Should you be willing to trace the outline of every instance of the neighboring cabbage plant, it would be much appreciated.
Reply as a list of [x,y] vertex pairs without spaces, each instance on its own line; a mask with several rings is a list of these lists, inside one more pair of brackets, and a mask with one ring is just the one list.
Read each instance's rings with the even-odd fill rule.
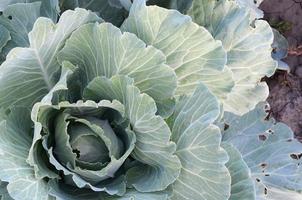
[[[147,6],[145,0],[125,1],[112,0],[106,1],[88,1],[66,0],[52,3],[59,4],[63,12],[58,19],[42,17],[32,20],[33,29],[22,33],[27,43],[9,51],[0,68],[0,200],[104,200],[253,200],[257,199],[272,200],[279,196],[293,200],[301,198],[302,184],[301,157],[302,145],[293,139],[293,132],[283,124],[277,124],[267,116],[266,107],[259,102],[267,95],[265,85],[259,82],[262,77],[273,73],[276,66],[271,56],[272,31],[264,21],[256,21],[254,27],[248,10],[230,1],[193,1],[189,12],[194,19],[175,10],[156,6]],[[168,1],[167,7],[187,10],[189,6],[181,1]],[[4,39],[3,48],[15,39]],[[34,3],[41,10],[44,1]],[[161,5],[159,0],[148,3]],[[70,6],[75,10],[66,10]],[[201,6],[210,6],[206,10]],[[229,30],[233,35],[222,30]],[[256,110],[249,111],[257,105]]]

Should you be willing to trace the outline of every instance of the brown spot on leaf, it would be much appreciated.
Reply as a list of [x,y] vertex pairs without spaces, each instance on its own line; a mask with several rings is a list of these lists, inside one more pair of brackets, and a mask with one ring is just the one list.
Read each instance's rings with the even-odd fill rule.
[[268,138],[266,137],[268,136],[262,135],[257,136],[259,137],[259,140],[264,141]]

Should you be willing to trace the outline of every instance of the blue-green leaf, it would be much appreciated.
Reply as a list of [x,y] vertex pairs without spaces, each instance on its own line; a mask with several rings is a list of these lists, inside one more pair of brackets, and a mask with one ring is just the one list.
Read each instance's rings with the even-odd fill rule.
[[153,46],[162,51],[167,58],[167,64],[176,72],[178,84],[176,92],[177,95],[192,94],[199,82],[201,82],[208,86],[212,92],[220,98],[224,99],[233,87],[232,72],[225,67],[226,61],[226,54],[220,41],[215,41],[209,32],[204,28],[192,22],[191,18],[180,13],[174,10],[169,10],[155,6],[146,6],[144,0],[136,0],[131,8],[129,16],[122,25],[121,29],[135,34],[147,44]]
[[99,21],[100,19],[94,14],[88,11],[81,9],[77,9],[74,11],[66,11],[61,17],[57,25],[54,24],[50,19],[44,18],[40,18],[36,21],[33,30],[29,33],[30,48],[16,48],[11,51],[7,57],[6,61],[1,65],[0,74],[0,106],[4,106],[4,107],[13,105],[24,106],[31,106],[37,101],[42,99],[52,88],[57,82],[59,78],[60,66],[57,60],[57,54],[60,48],[64,45],[65,41],[75,29],[82,25],[91,22]]
[[267,115],[264,104],[260,104],[256,109],[240,117],[230,113],[225,113],[225,122],[228,126],[228,129],[224,131],[223,140],[235,146],[241,154],[244,160],[250,169],[252,177],[256,186],[257,197],[265,197],[271,195],[271,188],[273,189],[284,188],[289,190],[298,191],[302,191],[302,162],[301,158],[302,148],[302,144],[293,138],[293,132],[284,123],[277,123],[271,119],[266,119]]
[[192,95],[193,96],[181,98],[179,102],[176,105],[176,110],[169,120],[172,131],[172,139],[177,145],[176,155],[180,158],[182,165],[182,169],[180,175],[173,185],[173,192],[171,200],[181,200],[185,199],[196,200],[226,200],[230,195],[230,190],[231,180],[230,175],[225,165],[228,159],[227,153],[220,147],[221,137],[220,131],[218,127],[212,124],[216,120],[219,115],[220,108],[217,100],[204,85],[200,84]]
[[264,82],[260,82],[263,77],[272,75],[277,67],[277,63],[271,57],[273,38],[273,34],[272,30],[267,22],[262,20],[251,20],[249,11],[246,8],[238,6],[234,1],[224,0],[217,1],[215,0],[195,0],[192,7],[189,12],[189,14],[193,19],[193,21],[207,28],[212,34],[215,39],[221,40],[224,48],[227,52],[227,65],[230,69],[232,71],[235,84],[232,90],[228,95],[227,99],[223,100],[224,108],[227,111],[241,115],[254,108],[261,101],[265,101],[268,96],[268,85]]

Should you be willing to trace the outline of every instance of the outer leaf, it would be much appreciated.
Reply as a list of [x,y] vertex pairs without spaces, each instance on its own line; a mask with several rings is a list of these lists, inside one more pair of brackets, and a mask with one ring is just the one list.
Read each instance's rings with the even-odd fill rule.
[[113,23],[115,25],[120,25],[124,19],[126,15],[126,13],[124,9],[123,10],[123,6],[129,7],[128,0],[62,0],[60,3],[63,8],[63,10],[68,9],[73,9],[77,7],[83,8],[94,11],[95,12],[100,16],[107,22]]
[[49,195],[53,196],[57,200],[100,200],[100,194],[92,191],[88,189],[83,189],[79,190],[78,188],[70,186],[71,185],[65,185],[64,183],[52,180],[49,183],[50,186]]
[[227,152],[230,158],[226,165],[230,173],[231,177],[231,195],[229,199],[230,200],[236,200],[240,199],[245,200],[255,200],[256,196],[256,192],[254,182],[251,176],[251,173],[249,168],[243,159],[240,153],[233,145],[224,142],[223,147]]
[[1,53],[2,49],[7,43],[11,38],[10,35],[10,33],[4,26],[0,25],[0,36],[1,34],[0,43],[0,51]]
[[180,176],[173,185],[173,194],[171,198],[173,200],[181,200],[185,199],[196,200],[224,200],[228,198],[230,194],[230,186],[231,182],[229,173],[225,165],[228,159],[226,152],[220,147],[221,135],[218,127],[211,124],[216,120],[219,115],[219,103],[204,85],[200,85],[191,97],[182,98],[177,104],[175,114],[169,119],[173,134],[172,139],[177,145],[177,149],[176,153],[180,159],[182,164],[182,168]]
[[[1,36],[1,40],[7,41],[5,42],[5,46],[1,45],[3,48],[0,57],[0,62],[4,61],[6,56],[11,49],[15,47],[25,47],[29,46],[28,33],[33,29],[33,25],[36,20],[40,15],[40,9],[41,3],[37,2],[35,3],[23,3],[12,5],[5,7],[5,10],[2,10],[3,13],[0,17],[0,29],[3,34],[3,38]],[[8,34],[10,36],[8,39]]]
[[271,57],[271,45],[273,41],[273,33],[268,23],[261,20],[257,20],[254,26],[251,26],[249,11],[244,8],[239,7],[235,2],[224,0],[217,1],[215,0],[195,0],[189,13],[195,22],[205,27],[211,32],[215,39],[221,40],[224,48],[227,52],[227,56],[228,60],[227,65],[232,71],[234,75],[235,85],[227,99],[223,102],[225,110],[242,115],[255,107],[260,101],[264,101],[268,95],[268,88],[265,82],[259,83],[262,77],[267,76],[271,76],[274,72],[276,68],[276,63]]
[[132,189],[133,190],[129,189],[125,195],[121,197],[112,196],[110,197],[104,197],[104,200],[168,200],[169,192],[165,191],[159,192],[146,193],[142,193]]
[[81,9],[77,9],[74,11],[66,11],[61,17],[57,25],[55,26],[50,19],[43,18],[39,18],[35,24],[33,30],[29,35],[30,44],[30,48],[16,48],[11,51],[7,57],[7,60],[2,64],[0,72],[0,106],[22,105],[26,106],[30,106],[39,100],[51,90],[58,80],[58,74],[60,69],[60,65],[57,60],[57,53],[71,33],[80,26],[86,23],[97,21],[100,20],[96,15],[88,11]]
[[[19,3],[24,3],[28,4],[34,2],[40,2],[41,4],[41,16],[47,17],[52,19],[55,23],[57,20],[57,18],[60,11],[59,6],[58,0],[2,0],[0,3],[0,11],[2,11],[6,9],[11,5]],[[28,13],[20,13],[23,14],[30,14]]]
[[273,49],[272,56],[278,63],[278,69],[283,70],[290,71],[289,65],[281,60],[286,57],[287,57],[287,51],[289,47],[289,45],[287,39],[280,33],[275,29],[273,29],[274,37],[274,41],[272,45]]
[[180,11],[182,13],[183,13],[189,9],[192,3],[192,0],[147,0],[147,3],[151,5],[156,5],[170,9],[174,9]]
[[302,194],[300,193],[299,193],[284,189],[285,188],[281,189],[270,187],[269,186],[269,191],[271,192],[266,195],[262,195],[257,198],[260,200],[285,200],[283,199],[290,200],[301,200],[302,198]]
[[99,76],[105,76],[109,78],[116,74],[126,75],[134,79],[134,83],[141,91],[146,93],[153,97],[156,100],[164,100],[172,97],[176,88],[176,77],[174,72],[165,63],[165,57],[161,52],[150,46],[146,47],[146,45],[134,35],[129,33],[122,33],[119,29],[108,23],[99,24],[89,24],[82,27],[75,31],[62,50],[59,56],[60,61],[68,60],[78,66],[83,74],[85,84]]
[[175,181],[179,174],[181,165],[179,159],[174,155],[175,151],[175,144],[170,141],[171,132],[168,126],[160,116],[156,116],[155,114],[157,110],[154,100],[149,96],[145,94],[140,94],[140,91],[133,85],[133,81],[131,79],[121,76],[115,76],[110,80],[103,77],[97,77],[88,85],[84,92],[84,98],[99,101],[103,99],[111,100],[115,99],[121,102],[125,107],[126,116],[129,120],[137,139],[134,152],[130,155],[141,163],[136,165],[127,172],[128,183],[134,186],[135,189],[141,192],[149,192],[160,191],[164,189],[169,185]]
[[29,115],[29,111],[26,109],[17,108],[19,109],[12,109],[11,112],[6,121],[1,121],[0,154],[0,179],[9,183],[7,187],[9,193],[11,197],[17,200],[24,200],[39,199],[43,200],[48,198],[47,186],[43,180],[39,180],[34,178],[34,172],[32,167],[27,164],[26,160],[29,150],[31,142],[31,123]]
[[262,18],[264,15],[263,11],[258,8],[260,4],[261,4],[263,0],[235,0],[238,5],[247,9],[250,11],[250,16],[251,20],[258,19]]
[[18,200],[30,200],[35,199],[44,200],[48,200],[48,192],[49,188],[47,184],[42,180],[38,180],[33,177],[24,177],[12,182],[7,186],[9,194],[10,194],[13,199]]
[[13,200],[9,194],[7,190],[7,183],[3,182],[0,181],[0,199],[3,200]]
[[24,3],[24,0],[2,0],[0,4],[0,11],[2,11],[6,9],[7,7],[8,6],[12,4],[19,3],[21,3],[23,1]]
[[264,108],[262,104],[258,108],[240,117],[230,113],[225,114],[225,122],[230,126],[224,133],[223,140],[233,144],[240,152],[244,160],[250,169],[257,189],[257,197],[263,197],[270,196],[274,191],[269,190],[272,188],[286,188],[292,190],[298,191],[302,189],[302,173],[301,162],[302,145],[298,141],[294,140],[292,131],[285,125],[281,123],[276,123],[272,120],[265,121],[266,115]]
[[207,85],[213,93],[222,98],[225,98],[227,93],[230,92],[233,85],[232,75],[230,71],[225,69],[226,55],[220,42],[214,40],[207,30],[192,22],[190,17],[181,14],[174,10],[169,10],[155,6],[146,6],[144,0],[136,0],[131,8],[129,16],[122,25],[121,30],[134,33],[147,44],[155,47],[163,52],[167,58],[167,64],[174,69],[178,80],[178,86],[176,94],[179,95],[192,93],[200,81]]

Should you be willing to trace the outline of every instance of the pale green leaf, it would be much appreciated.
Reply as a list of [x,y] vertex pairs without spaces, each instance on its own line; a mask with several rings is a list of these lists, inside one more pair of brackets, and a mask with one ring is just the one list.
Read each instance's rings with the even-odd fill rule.
[[221,98],[226,98],[226,96],[231,90],[233,86],[232,73],[225,65],[226,61],[226,54],[222,46],[220,41],[215,41],[209,32],[204,28],[192,22],[191,18],[180,13],[174,10],[169,10],[155,6],[146,6],[144,0],[136,0],[131,8],[129,16],[122,25],[121,30],[134,33],[147,44],[151,45],[160,50],[167,56],[167,63],[176,73],[178,82],[177,95],[188,94],[193,92],[200,81],[208,86],[213,93]]
[[133,185],[136,190],[143,192],[152,192],[162,190],[175,181],[179,174],[180,170],[180,162],[177,156],[173,155],[175,152],[175,144],[170,141],[171,132],[168,126],[160,116],[155,115],[157,109],[154,100],[149,96],[145,94],[141,94],[138,88],[133,85],[133,80],[122,76],[115,76],[110,79],[103,77],[98,77],[91,81],[84,92],[84,98],[99,101],[104,99],[111,100],[115,99],[120,101],[125,107],[126,118],[128,118],[137,139],[134,151],[131,155],[134,159],[138,160],[141,164],[136,165],[127,172],[127,180],[129,184]]
[[[0,11],[2,11],[4,10],[11,5],[15,4],[24,3],[29,4],[35,2],[39,2],[41,3],[41,7],[40,12],[41,10],[41,16],[47,17],[52,19],[55,23],[56,22],[60,11],[59,4],[58,0],[1,0],[0,5]],[[25,16],[24,14],[32,14],[30,13],[20,13],[23,14]]]
[[230,190],[231,180],[230,175],[225,165],[228,160],[227,154],[220,146],[221,136],[219,128],[216,126],[211,124],[216,120],[219,115],[219,104],[217,100],[209,91],[205,86],[200,84],[191,97],[183,97],[176,105],[176,109],[175,113],[169,120],[172,131],[172,140],[176,143],[177,147],[176,153],[180,159],[182,164],[182,168],[181,173],[177,180],[173,183],[173,194],[170,200],[226,200],[230,195]]
[[240,6],[245,8],[250,11],[250,16],[251,20],[263,18],[264,14],[263,12],[259,7],[263,0],[233,0]]
[[260,197],[259,195],[257,200],[301,200],[302,198],[302,193],[300,192],[291,191],[283,188],[279,189],[281,188],[268,187],[268,189],[270,192],[266,195],[262,194]]
[[243,159],[240,152],[232,145],[228,143],[223,143],[223,147],[227,152],[229,156],[229,160],[226,164],[231,176],[231,195],[229,199],[230,200],[255,200],[256,198],[256,192],[254,182],[251,176],[251,173],[249,168]]
[[123,33],[116,27],[108,23],[99,24],[92,24],[84,25],[72,34],[71,38],[67,40],[66,45],[60,53],[59,57],[60,61],[68,60],[81,69],[83,79],[85,79],[86,84],[94,78],[98,76],[105,76],[109,78],[116,74],[126,75],[134,79],[134,83],[141,91],[146,93],[153,97],[156,100],[163,100],[173,96],[176,85],[176,76],[172,69],[165,64],[165,56],[158,50],[150,46],[146,47],[146,44],[140,40],[135,35],[128,33]]
[[256,109],[240,117],[230,113],[225,113],[225,122],[228,126],[228,129],[224,131],[223,140],[233,145],[238,149],[249,168],[250,168],[252,177],[256,186],[257,193],[257,197],[262,196],[270,196],[271,194],[270,188],[285,188],[291,190],[298,191],[302,191],[302,161],[300,156],[302,152],[302,147],[301,143],[294,139],[292,131],[285,124],[277,123],[271,119],[266,119],[267,115],[264,104],[260,104]]
[[225,110],[242,115],[255,107],[260,101],[264,101],[268,95],[268,88],[265,82],[259,83],[264,76],[271,76],[274,72],[276,68],[276,63],[271,56],[273,37],[272,30],[267,22],[260,20],[255,21],[254,25],[251,25],[250,15],[248,10],[239,6],[234,1],[222,0],[218,1],[214,0],[195,0],[188,14],[193,17],[193,21],[207,28],[217,40],[221,40],[224,48],[227,52],[227,65],[233,73],[233,77],[235,81],[235,86],[227,98],[223,102]]
[[9,183],[7,186],[8,191],[11,197],[17,200],[30,200],[34,198],[43,200],[48,198],[48,187],[44,181],[42,180],[35,179],[34,174],[34,170],[26,161],[30,146],[32,137],[31,133],[32,123],[30,120],[30,114],[29,110],[20,108],[16,108],[11,110],[11,112],[5,121],[1,121],[0,144],[0,179]]
[[11,51],[7,57],[6,61],[2,64],[0,72],[0,106],[7,106],[16,105],[31,106],[49,92],[59,79],[58,74],[60,69],[60,65],[57,60],[57,54],[59,50],[63,46],[65,41],[75,29],[86,23],[98,21],[99,19],[96,15],[88,11],[81,9],[77,9],[74,11],[68,11],[63,14],[62,15],[57,25],[56,25],[49,19],[43,18],[39,18],[36,22],[32,31],[29,35],[30,47],[28,48],[16,48]]
[[47,183],[42,180],[38,180],[33,177],[25,177],[16,180],[9,183],[7,187],[9,193],[12,198],[16,200],[34,200],[32,199],[39,200],[48,200],[48,192],[49,188],[47,184]]
[[106,196],[105,195],[104,200],[168,200],[169,194],[170,196],[170,191],[163,191],[159,192],[145,193],[139,192],[133,189],[128,189],[126,193],[126,194],[121,197],[115,196]]
[[26,158],[30,147],[31,137],[31,127],[30,114],[27,109],[12,109],[11,113],[5,121],[1,121],[0,154],[0,179],[3,181],[9,182],[23,176],[28,176],[28,174],[32,174],[33,170],[26,162]]
[[[36,2],[34,3],[23,3],[11,5],[7,6],[2,12],[4,13],[0,17],[1,31],[4,27],[9,33],[10,37],[6,44],[3,48],[1,54],[0,61],[4,61],[6,56],[11,49],[15,47],[25,47],[29,46],[28,34],[32,29],[35,21],[40,15],[40,10],[41,2]],[[5,39],[5,37],[2,39],[1,40]]]

